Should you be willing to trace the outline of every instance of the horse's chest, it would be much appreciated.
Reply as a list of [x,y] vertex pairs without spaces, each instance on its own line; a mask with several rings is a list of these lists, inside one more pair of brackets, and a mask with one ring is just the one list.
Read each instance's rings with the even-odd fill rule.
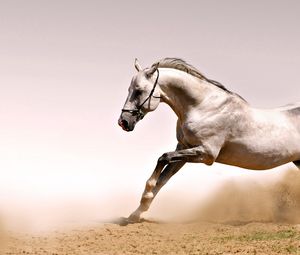
[[195,146],[200,144],[204,141],[209,137],[211,136],[211,130],[208,126],[195,122],[186,122],[179,125],[177,127],[177,138],[179,142],[187,146]]

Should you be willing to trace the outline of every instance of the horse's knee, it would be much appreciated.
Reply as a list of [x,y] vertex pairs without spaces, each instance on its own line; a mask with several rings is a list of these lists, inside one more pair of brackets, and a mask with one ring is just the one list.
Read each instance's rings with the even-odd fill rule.
[[149,190],[155,187],[156,183],[156,180],[152,179],[149,179],[146,183],[146,190]]
[[164,164],[162,165],[168,164],[169,160],[170,162],[170,157],[169,153],[166,153],[162,154],[158,159],[158,164]]
[[208,156],[204,159],[203,163],[205,163],[207,165],[212,165],[215,161],[215,157],[212,155],[206,155]]
[[197,151],[198,156],[199,154],[199,158],[201,161],[201,163],[203,163],[207,165],[212,165],[215,161],[217,157],[217,155],[216,151],[211,148],[207,146],[205,147],[203,147],[202,150]]

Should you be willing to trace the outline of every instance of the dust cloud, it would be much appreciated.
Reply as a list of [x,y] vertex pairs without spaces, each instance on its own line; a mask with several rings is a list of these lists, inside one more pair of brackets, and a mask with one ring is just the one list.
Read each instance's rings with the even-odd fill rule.
[[[218,222],[229,222],[233,223],[246,222],[275,222],[300,223],[300,171],[288,164],[288,167],[267,171],[254,171],[242,170],[233,174],[227,171],[215,172],[202,171],[198,169],[194,170],[195,175],[179,175],[175,177],[163,188],[154,201],[149,211],[143,217],[160,221],[178,221],[183,222],[196,220]],[[0,226],[0,238],[5,231],[30,232],[39,232],[70,228],[81,226],[98,226],[104,223],[108,223],[119,217],[127,216],[137,207],[144,184],[139,181],[139,185],[132,184],[125,186],[119,186],[116,191],[108,190],[105,194],[101,187],[80,197],[75,193],[68,196],[62,196],[63,192],[58,190],[54,196],[42,197],[38,198],[30,195],[31,199],[13,197],[7,194],[7,203],[1,205]],[[220,164],[220,168],[227,167]]]
[[300,170],[292,168],[279,171],[264,171],[263,173],[234,177],[221,184],[218,189],[213,192],[198,211],[198,219],[207,220],[217,222],[239,223],[244,222],[276,222],[296,224],[300,222]]

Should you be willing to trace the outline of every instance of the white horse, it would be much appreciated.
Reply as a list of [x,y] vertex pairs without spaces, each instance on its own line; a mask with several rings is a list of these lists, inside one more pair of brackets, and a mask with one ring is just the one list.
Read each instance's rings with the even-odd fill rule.
[[258,170],[269,169],[293,161],[300,169],[300,103],[274,109],[265,110],[253,108],[240,96],[230,91],[218,82],[209,79],[192,66],[180,59],[172,58],[166,58],[154,64],[150,68],[142,69],[136,59],[135,66],[138,72],[132,79],[127,98],[118,123],[125,131],[132,131],[136,123],[144,117],[147,113],[155,110],[161,102],[167,103],[178,116],[177,127],[177,136],[178,144],[176,150],[165,153],[159,158],[154,171],[148,180],[138,208],[129,216],[128,222],[138,222],[142,213],[148,209],[155,196],[164,184],[187,162],[195,162],[210,165],[217,162],[249,169]]

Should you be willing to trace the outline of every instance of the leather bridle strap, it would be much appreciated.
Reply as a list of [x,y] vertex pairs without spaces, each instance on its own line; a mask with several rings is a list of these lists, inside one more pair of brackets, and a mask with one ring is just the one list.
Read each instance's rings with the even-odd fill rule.
[[159,75],[159,71],[157,68],[157,76],[154,84],[153,87],[148,96],[143,102],[143,103],[138,106],[137,109],[122,109],[122,112],[128,112],[132,114],[134,117],[136,114],[138,119],[142,119],[144,116],[144,114],[141,109],[148,100],[152,97],[156,98],[160,98],[153,95],[153,94],[158,83]]

